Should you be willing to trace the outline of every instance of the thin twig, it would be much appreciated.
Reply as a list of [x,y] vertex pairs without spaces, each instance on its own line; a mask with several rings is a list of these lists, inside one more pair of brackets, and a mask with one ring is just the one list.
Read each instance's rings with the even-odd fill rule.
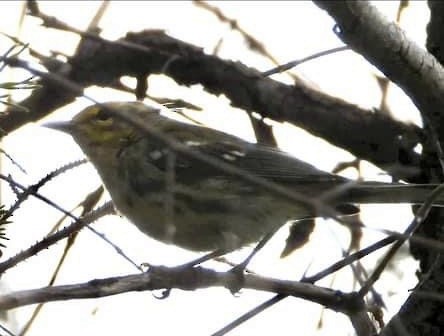
[[270,76],[274,74],[281,73],[288,70],[301,64],[312,60],[318,58],[329,55],[335,53],[345,51],[351,49],[347,46],[341,46],[343,47],[338,47],[322,51],[297,60],[286,63],[278,66],[269,70],[262,72],[262,75],[266,77]]
[[95,211],[89,213],[80,219],[76,219],[72,224],[60,230],[53,234],[42,239],[27,249],[0,263],[0,274],[3,274],[5,271],[30,257],[35,255],[41,251],[48,248],[48,247],[78,231],[88,224],[107,214],[113,213],[114,209],[112,203],[110,201]]
[[[60,231],[52,236],[47,237],[23,252],[22,252],[11,258],[13,261],[6,260],[6,261],[0,264],[0,274],[9,268],[33,255],[31,252],[37,253],[43,249],[66,237],[77,230],[79,230],[85,225],[88,229],[115,249],[116,252],[133,265],[140,270],[140,267],[125,254],[122,249],[117,246],[112,242],[103,234],[94,229],[90,226],[82,223],[79,218],[61,207],[54,202],[38,193],[31,193],[31,195],[53,207],[75,221],[73,225],[77,223],[81,223],[76,225],[66,233],[59,234]],[[96,212],[103,213],[102,216],[106,214],[114,214],[114,208],[111,202],[108,202],[101,208],[89,214],[88,216],[94,216]],[[28,189],[11,178],[0,174],[0,178],[14,185],[22,190]],[[46,246],[41,246],[38,244],[50,244]],[[106,208],[106,211],[100,209]]]
[[[424,221],[428,215],[433,205],[433,201],[438,198],[438,196],[444,192],[444,184],[441,184],[430,194],[418,210],[411,224],[407,228],[404,233],[408,236],[411,236],[419,227]],[[363,297],[367,294],[370,289],[379,278],[382,273],[385,269],[389,262],[393,257],[399,249],[405,242],[409,238],[405,237],[396,241],[395,243],[386,254],[368,280],[364,286],[360,289],[358,293]]]

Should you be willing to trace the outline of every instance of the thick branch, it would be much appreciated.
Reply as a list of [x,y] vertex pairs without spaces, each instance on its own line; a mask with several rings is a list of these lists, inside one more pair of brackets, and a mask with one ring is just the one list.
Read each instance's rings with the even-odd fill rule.
[[[409,96],[424,116],[433,121],[438,119],[444,107],[444,70],[433,56],[410,40],[396,23],[389,21],[375,8],[366,1],[330,1],[314,0],[316,4],[327,11],[337,22],[339,29],[339,37],[352,48],[380,70],[392,81],[401,87],[405,93]],[[435,124],[440,140],[444,140],[444,124]]]
[[444,32],[443,28],[444,22],[444,3],[441,1],[429,0],[428,5],[430,9],[430,18],[429,22],[427,26],[427,37],[426,46],[428,51],[436,57],[438,61],[442,64],[444,63]]
[[[430,141],[434,137],[429,135],[429,142],[425,144],[423,155],[423,165],[439,176],[443,174],[437,162],[436,153],[439,146],[438,142],[442,144],[444,139],[444,123],[442,110],[444,106],[444,70],[434,57],[407,39],[404,33],[395,23],[387,21],[379,12],[366,1],[352,1],[334,2],[318,0],[314,2],[326,10],[337,22],[340,32],[340,37],[353,49],[362,55],[402,88],[410,97],[422,114],[425,126],[437,135],[438,141]],[[430,335],[439,334],[442,328],[442,302],[429,300],[412,294],[399,311],[381,333],[381,335]],[[439,293],[443,291],[444,283],[442,274],[443,264],[441,255],[424,248],[419,254],[419,248],[412,245],[412,250],[421,260],[421,268],[423,272],[422,282],[418,285],[418,289]],[[442,211],[436,209],[430,215],[426,224],[421,227],[424,235],[440,240],[443,239],[441,224],[443,219]],[[435,34],[428,42],[428,47],[439,48],[440,44],[439,37],[435,33],[439,28],[442,32],[442,21],[435,21],[442,11],[441,6],[435,6],[430,2],[432,10],[438,8],[439,12],[431,14],[432,20],[428,30]],[[440,56],[439,50],[433,49],[436,54]]]
[[[164,73],[184,85],[202,84],[207,91],[214,94],[225,94],[231,101],[234,106],[280,121],[289,121],[334,144],[389,170],[402,164],[411,168],[418,168],[418,156],[411,150],[418,140],[418,128],[401,123],[381,114],[361,109],[356,106],[317,91],[300,83],[290,86],[265,77],[258,71],[237,62],[223,60],[215,56],[204,54],[201,49],[170,37],[159,31],[144,31],[139,33],[131,33],[117,43],[104,42],[97,39],[88,39],[70,61],[67,78],[84,87],[92,85],[110,86],[123,75],[138,77],[155,73]],[[0,128],[8,132],[20,127],[27,121],[36,120],[48,114],[56,108],[72,101],[78,93],[74,94],[43,80],[43,88],[22,103],[33,112],[25,113],[15,110],[0,116]]]

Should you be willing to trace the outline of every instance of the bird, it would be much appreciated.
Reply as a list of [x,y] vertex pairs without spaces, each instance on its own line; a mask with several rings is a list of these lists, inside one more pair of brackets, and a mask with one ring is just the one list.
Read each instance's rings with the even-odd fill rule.
[[[322,199],[328,205],[350,214],[357,212],[355,204],[372,203],[398,203],[421,204],[437,186],[433,184],[413,184],[353,181],[341,176],[323,171],[281,150],[264,145],[248,142],[235,136],[208,127],[186,123],[164,116],[159,108],[136,101],[98,103],[84,109],[70,120],[47,123],[44,126],[69,134],[80,147],[97,171],[113,202],[117,211],[128,218],[140,231],[157,240],[193,251],[232,251],[259,241],[268,234],[277,230],[287,222],[316,217],[319,211],[308,202],[292,199],[261,185],[242,179],[223,169],[182,151],[176,151],[158,137],[125,120],[125,116],[136,116],[150,127],[171,139],[202,155],[215,158],[224,164],[229,164],[250,175],[267,181],[313,200]],[[433,204],[441,207],[444,203],[443,198],[438,198]]]

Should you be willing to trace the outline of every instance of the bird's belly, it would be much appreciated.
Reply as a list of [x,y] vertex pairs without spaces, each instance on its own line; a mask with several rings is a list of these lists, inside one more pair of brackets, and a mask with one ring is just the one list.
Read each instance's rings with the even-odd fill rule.
[[289,219],[288,210],[282,211],[271,206],[271,200],[261,200],[256,197],[250,199],[241,197],[235,197],[231,198],[225,197],[215,199],[207,198],[192,199],[178,195],[168,197],[164,192],[150,194],[149,196],[133,198],[123,197],[119,198],[113,197],[117,209],[139,228],[143,232],[151,237],[168,244],[174,244],[183,248],[196,251],[213,251],[219,249],[229,251],[260,240],[266,234],[276,229],[282,225]]

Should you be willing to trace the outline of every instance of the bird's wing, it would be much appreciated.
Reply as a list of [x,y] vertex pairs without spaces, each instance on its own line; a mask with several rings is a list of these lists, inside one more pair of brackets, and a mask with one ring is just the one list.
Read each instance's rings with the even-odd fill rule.
[[[224,139],[219,138],[214,141],[197,139],[195,140],[181,140],[191,149],[207,156],[221,160],[226,163],[231,164],[253,175],[270,179],[277,182],[286,183],[308,184],[332,182],[333,185],[347,181],[346,179],[320,170],[313,166],[277,149],[261,145],[249,143],[233,137],[227,139],[224,133]],[[194,179],[201,179],[209,177],[226,179],[229,173],[184,154],[176,153],[174,159],[174,165],[176,178],[180,181],[181,176],[190,181]],[[151,164],[155,165],[158,169],[165,171],[167,164],[167,150],[163,151],[159,151],[157,146],[151,148],[151,152],[147,153],[147,157]]]

